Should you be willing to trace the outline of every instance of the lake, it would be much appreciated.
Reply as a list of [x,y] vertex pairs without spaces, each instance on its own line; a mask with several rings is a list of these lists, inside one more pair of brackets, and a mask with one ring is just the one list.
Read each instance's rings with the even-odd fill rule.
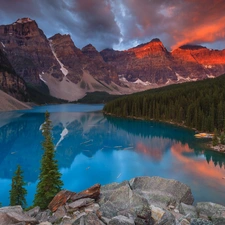
[[46,110],[50,112],[50,116],[53,126],[53,135],[57,160],[64,184],[65,189],[77,192],[87,188],[96,183],[105,184],[113,182],[121,182],[137,176],[156,176],[178,180],[190,186],[196,201],[211,201],[225,205],[225,160],[225,155],[211,151],[204,146],[206,141],[194,138],[194,131],[165,123],[108,117],[101,113],[102,105],[62,104],[37,107],[27,110],[0,113],[0,201],[4,206],[9,204],[9,191],[11,187],[11,179],[18,164],[21,165],[28,193],[27,198],[28,205],[32,204],[38,177],[42,152],[41,143],[43,139],[41,130]]

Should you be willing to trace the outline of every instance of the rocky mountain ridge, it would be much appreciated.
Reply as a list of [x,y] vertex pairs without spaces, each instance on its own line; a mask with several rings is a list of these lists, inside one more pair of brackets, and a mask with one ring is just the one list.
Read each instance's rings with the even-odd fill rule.
[[112,94],[127,94],[161,86],[170,84],[197,80],[216,77],[225,72],[225,50],[210,50],[201,46],[195,46],[189,45],[183,46],[171,52],[168,51],[160,40],[156,38],[149,42],[124,51],[116,51],[112,49],[106,49],[99,52],[90,44],[81,49],[77,48],[69,35],[56,34],[48,39],[35,21],[28,18],[22,18],[9,25],[0,25],[0,49],[5,52],[9,61],[17,74],[25,80],[26,84],[39,88],[43,86],[47,85],[50,93],[52,96],[70,101],[77,100],[85,96],[87,92],[102,91]]
[[5,52],[0,49],[0,90],[1,90],[14,97],[20,100],[24,101],[28,100],[28,95],[26,87],[26,85],[23,79],[18,76],[6,56]]
[[137,177],[130,180],[119,183],[113,183],[103,186],[97,184],[81,192],[77,193],[65,190],[60,191],[49,204],[48,209],[44,211],[40,210],[40,207],[36,207],[28,211],[24,212],[20,206],[4,207],[0,208],[0,221],[2,225],[14,224],[49,225],[55,224],[66,225],[102,225],[106,224],[111,225],[197,225],[223,225],[225,222],[225,207],[221,205],[209,202],[198,202],[195,207],[192,205],[194,200],[190,188],[186,185],[175,180],[170,180],[158,177]]

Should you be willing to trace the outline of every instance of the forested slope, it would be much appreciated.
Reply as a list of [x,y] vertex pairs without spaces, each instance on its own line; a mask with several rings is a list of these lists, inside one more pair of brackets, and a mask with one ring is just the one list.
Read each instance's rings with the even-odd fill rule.
[[179,84],[151,90],[119,98],[106,104],[103,110],[105,114],[111,114],[116,116],[140,118],[166,121],[181,124],[193,128],[195,128],[200,131],[205,131],[212,132],[216,128],[220,131],[225,130],[225,74],[217,78],[194,82]]

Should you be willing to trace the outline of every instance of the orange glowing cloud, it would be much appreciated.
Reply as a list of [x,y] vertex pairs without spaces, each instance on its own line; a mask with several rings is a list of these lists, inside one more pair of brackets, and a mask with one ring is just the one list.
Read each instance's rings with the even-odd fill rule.
[[175,40],[177,40],[176,44],[172,46],[172,49],[175,49],[183,45],[191,43],[211,42],[213,42],[217,40],[225,38],[225,16],[223,17],[215,23],[207,24],[200,26],[197,27],[193,29],[188,30],[186,29],[182,31],[180,31],[180,34],[178,34],[174,35]]

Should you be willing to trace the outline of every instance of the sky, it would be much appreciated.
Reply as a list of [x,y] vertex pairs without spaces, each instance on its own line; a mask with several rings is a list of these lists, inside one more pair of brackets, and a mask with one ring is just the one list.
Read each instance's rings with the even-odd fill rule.
[[140,44],[148,42],[154,38],[159,38],[168,50],[172,50],[182,45],[189,44],[197,44],[216,49],[225,49],[225,4],[224,0],[1,0],[0,9],[0,24],[4,25],[13,23],[19,18],[29,17],[37,22],[39,28],[43,30],[47,37],[50,37],[57,33],[66,34],[70,34],[75,44],[78,48],[82,48],[90,43],[96,47],[99,51],[106,48],[112,48],[116,50],[122,50],[134,47]]

